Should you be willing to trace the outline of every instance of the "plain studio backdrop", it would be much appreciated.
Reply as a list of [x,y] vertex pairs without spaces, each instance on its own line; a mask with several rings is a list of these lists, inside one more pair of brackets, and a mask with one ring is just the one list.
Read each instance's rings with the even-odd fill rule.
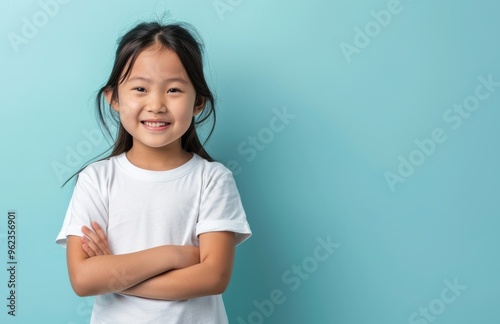
[[[67,275],[64,250],[54,243],[65,213],[74,182],[61,189],[62,183],[86,162],[108,148],[94,118],[94,96],[109,74],[118,37],[140,20],[188,21],[198,30],[205,42],[207,78],[217,97],[218,120],[216,130],[206,149],[233,171],[254,235],[238,248],[233,278],[224,298],[230,323],[448,324],[491,323],[499,322],[498,292],[500,288],[500,147],[500,82],[499,1],[406,0],[312,1],[215,0],[167,1],[157,0],[134,1],[0,0],[1,109],[0,128],[0,264],[1,323],[48,323],[81,324],[89,321],[93,298],[79,298],[72,292]],[[15,212],[16,238],[15,290],[8,288],[12,274],[8,265],[8,211]],[[15,299],[15,317],[9,314],[12,294]]]

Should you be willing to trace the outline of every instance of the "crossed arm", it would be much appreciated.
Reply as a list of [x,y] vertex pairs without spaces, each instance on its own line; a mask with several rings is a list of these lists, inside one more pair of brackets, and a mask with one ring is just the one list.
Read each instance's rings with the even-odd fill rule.
[[152,299],[173,300],[179,300],[223,293],[229,283],[232,271],[235,249],[235,236],[233,232],[210,232],[199,235],[199,247],[166,245],[128,254],[112,255],[109,249],[106,236],[97,223],[92,223],[92,229],[85,226],[81,229],[85,237],[69,236],[67,243],[67,255],[69,276],[74,291],[80,296],[96,295],[115,292]]

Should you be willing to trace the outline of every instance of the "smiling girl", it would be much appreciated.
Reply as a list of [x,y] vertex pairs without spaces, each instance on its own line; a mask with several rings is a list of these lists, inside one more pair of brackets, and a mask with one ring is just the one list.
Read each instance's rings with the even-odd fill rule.
[[111,154],[106,158],[87,166],[79,174],[63,225],[56,242],[67,248],[68,271],[72,287],[79,296],[96,295],[90,323],[228,323],[221,295],[228,285],[231,276],[236,245],[247,239],[251,233],[234,179],[230,171],[221,164],[213,161],[201,144],[196,133],[196,125],[215,115],[213,96],[204,78],[200,44],[184,26],[178,24],[164,25],[154,22],[138,24],[120,39],[112,72],[107,83],[98,93],[97,100],[100,119],[108,130],[105,118],[108,108],[119,120],[117,137]]

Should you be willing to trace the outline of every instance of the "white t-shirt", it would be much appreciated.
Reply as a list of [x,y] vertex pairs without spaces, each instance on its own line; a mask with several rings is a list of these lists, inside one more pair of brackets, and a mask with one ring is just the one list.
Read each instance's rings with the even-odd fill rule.
[[[91,221],[97,221],[106,233],[112,254],[121,254],[139,251],[161,245],[186,245],[199,246],[198,234],[215,231],[231,231],[235,233],[237,245],[250,237],[251,232],[232,173],[220,163],[208,161],[195,154],[189,161],[177,168],[165,171],[152,171],[139,168],[132,164],[124,153],[109,159],[93,163],[80,172],[65,218],[62,228],[55,242],[65,247],[68,235],[82,236],[81,227],[85,225],[90,227]],[[177,323],[181,324],[194,323],[209,323],[220,324],[228,322],[221,294],[178,301],[165,301],[142,298],[115,293],[95,296],[91,323]]]

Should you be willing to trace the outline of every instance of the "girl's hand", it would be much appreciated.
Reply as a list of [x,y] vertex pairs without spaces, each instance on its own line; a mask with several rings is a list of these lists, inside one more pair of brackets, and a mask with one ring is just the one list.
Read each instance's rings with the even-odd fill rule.
[[97,222],[92,222],[92,230],[85,226],[82,227],[82,231],[84,235],[81,237],[82,245],[83,249],[89,257],[92,257],[100,255],[111,255],[107,238],[102,229]]

